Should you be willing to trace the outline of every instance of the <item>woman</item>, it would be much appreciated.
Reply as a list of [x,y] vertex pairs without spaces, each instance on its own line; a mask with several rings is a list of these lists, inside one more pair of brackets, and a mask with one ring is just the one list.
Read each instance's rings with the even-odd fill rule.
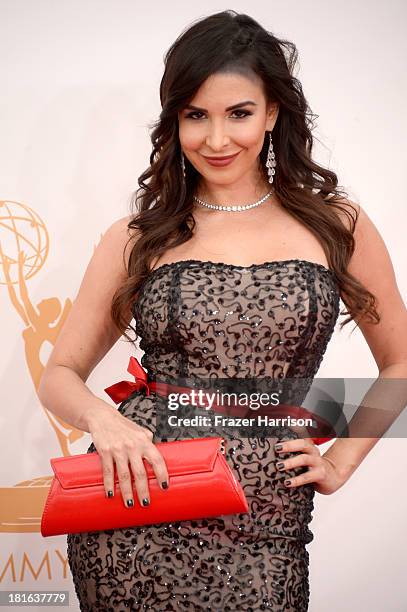
[[[155,444],[172,438],[160,435],[155,416],[166,399],[137,389],[116,408],[92,394],[85,384],[91,372],[122,334],[127,337],[133,316],[143,355],[142,364],[150,377],[177,384],[185,378],[312,379],[317,372],[338,317],[340,297],[348,308],[345,324],[356,319],[383,374],[401,376],[406,364],[406,313],[384,242],[364,210],[339,193],[336,175],[311,160],[312,138],[308,106],[298,80],[292,75],[297,53],[294,44],[276,38],[248,16],[225,10],[195,23],[176,40],[165,57],[165,70],[160,89],[162,112],[152,135],[153,150],[149,168],[139,177],[139,212],[114,223],[105,234],[91,260],[68,319],[49,360],[39,394],[45,406],[60,417],[93,436],[88,452],[100,452],[107,497],[113,492],[113,467],[117,468],[124,505],[150,504],[143,458],[150,462],[164,491],[171,485],[165,463]],[[308,433],[281,426],[271,438],[229,436],[226,458],[241,483],[249,504],[249,513],[197,520],[68,535],[68,558],[81,610],[262,610],[302,612],[309,608],[308,543],[314,538],[309,528],[315,491],[330,495],[345,483],[378,439],[338,439],[323,456]]]

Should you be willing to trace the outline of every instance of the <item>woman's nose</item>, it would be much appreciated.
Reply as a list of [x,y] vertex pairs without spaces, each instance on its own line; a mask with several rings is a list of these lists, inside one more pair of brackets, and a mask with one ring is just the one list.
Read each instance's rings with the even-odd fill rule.
[[212,126],[208,133],[206,137],[206,145],[214,151],[220,151],[228,145],[230,141],[229,137],[222,126],[216,125],[218,126]]

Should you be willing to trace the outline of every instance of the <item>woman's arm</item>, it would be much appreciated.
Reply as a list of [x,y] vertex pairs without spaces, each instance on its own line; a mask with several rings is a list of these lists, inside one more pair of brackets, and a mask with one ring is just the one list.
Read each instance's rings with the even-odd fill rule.
[[[359,325],[379,369],[379,377],[362,401],[361,413],[349,426],[350,438],[338,438],[323,456],[334,464],[342,478],[346,481],[359,465],[404,407],[406,403],[405,391],[407,378],[407,311],[398,288],[392,263],[384,241],[373,223],[361,206],[355,230],[355,250],[348,267],[349,272],[359,280],[376,296],[378,301],[377,309],[382,321],[376,325],[362,321]],[[376,436],[367,438],[368,432],[376,429],[380,430]],[[387,389],[386,406],[383,405],[383,389]],[[398,379],[391,383],[384,383],[385,379]]]
[[[349,424],[349,438],[338,438],[322,456],[330,461],[336,468],[341,480],[345,483],[397,417],[406,405],[407,367],[405,363],[390,365],[382,369],[377,380],[362,400],[361,406]],[[394,384],[387,386],[388,395],[386,399],[386,405],[383,404],[383,393],[379,384],[386,379],[393,379]],[[367,437],[367,432],[374,429],[380,431],[379,437]],[[393,404],[388,407],[388,400]]]
[[[44,407],[78,429],[89,432],[92,419],[100,419],[103,414],[117,414],[116,408],[93,394],[85,383],[92,371],[122,335],[114,325],[110,315],[111,298],[118,287],[127,277],[127,272],[124,266],[123,254],[128,238],[127,225],[129,218],[125,217],[120,219],[111,225],[102,237],[88,265],[77,296],[64,325],[60,332],[41,379],[38,392],[39,398]],[[127,320],[131,321],[131,312],[129,311]]]
[[[153,433],[147,428],[140,426],[118,412],[116,408],[94,395],[85,384],[91,372],[121,336],[111,317],[111,300],[116,290],[128,276],[123,260],[123,253],[128,240],[127,225],[129,219],[122,218],[111,226],[103,236],[89,263],[79,290],[68,317],[58,337],[40,383],[39,397],[44,406],[67,422],[91,434],[95,448],[101,459],[105,493],[109,498],[115,491],[115,468],[118,475],[120,493],[127,508],[134,506],[134,487],[141,507],[150,504],[149,484],[143,458],[151,465],[163,491],[169,484],[169,476],[164,459],[156,445],[152,443]],[[132,316],[130,303],[125,313],[126,320],[130,323]]]

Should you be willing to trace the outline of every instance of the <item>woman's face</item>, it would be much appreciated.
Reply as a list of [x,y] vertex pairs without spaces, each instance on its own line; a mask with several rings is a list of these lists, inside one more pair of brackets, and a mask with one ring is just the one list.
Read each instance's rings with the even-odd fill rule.
[[[262,82],[256,75],[251,79],[236,73],[218,73],[211,76],[204,82],[191,102],[178,114],[179,122],[179,138],[184,155],[209,184],[228,185],[249,177],[255,179],[258,175],[258,157],[263,146],[266,131],[272,131],[278,115],[278,104],[268,105],[262,89]],[[211,166],[204,156],[219,157],[233,155],[239,153],[232,163],[225,166]]]

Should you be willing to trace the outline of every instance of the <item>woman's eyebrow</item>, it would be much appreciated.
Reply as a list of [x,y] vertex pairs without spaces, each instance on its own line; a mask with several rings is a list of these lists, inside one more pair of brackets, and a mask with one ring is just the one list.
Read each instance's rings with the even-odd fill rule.
[[[233,110],[247,105],[257,106],[257,105],[254,101],[248,100],[247,101],[243,101],[235,104],[226,108],[225,111]],[[192,105],[188,105],[183,108],[187,109],[204,112],[208,112],[207,109],[202,108]]]

